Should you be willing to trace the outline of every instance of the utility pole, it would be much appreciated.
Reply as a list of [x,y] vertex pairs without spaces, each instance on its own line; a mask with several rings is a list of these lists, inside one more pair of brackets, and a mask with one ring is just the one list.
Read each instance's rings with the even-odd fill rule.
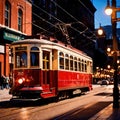
[[113,56],[114,70],[115,70],[114,73],[114,81],[113,96],[113,108],[119,108],[119,95],[118,80],[118,67],[117,62],[118,56],[117,58],[118,44],[116,34],[117,30],[116,32],[116,23],[117,25],[116,20],[116,10],[115,12],[116,6],[116,0],[112,0],[112,7],[113,11],[111,17],[112,29],[113,43],[113,49],[114,53]]

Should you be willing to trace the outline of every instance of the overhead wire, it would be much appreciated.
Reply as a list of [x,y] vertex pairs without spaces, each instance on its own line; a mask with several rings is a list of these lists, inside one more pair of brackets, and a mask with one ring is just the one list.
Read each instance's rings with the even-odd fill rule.
[[34,26],[50,34],[54,34],[51,32],[50,32],[47,30],[33,23],[32,23]]
[[[82,0],[77,0],[79,1],[82,6],[83,4],[83,8],[84,6],[94,18],[94,14],[87,8],[89,7],[85,7],[87,6],[82,2],[80,1]],[[96,37],[95,33],[94,32],[93,36]],[[93,33],[92,31],[91,33]],[[92,1],[91,0],[91,2],[92,2]]]
[[[66,23],[65,23],[61,20],[49,13],[43,9],[33,3],[33,7],[34,6],[46,14],[50,16],[58,21],[63,24],[66,25]],[[71,26],[70,26],[72,29],[81,34],[84,33],[82,32]]]
[[81,34],[85,32],[87,29],[88,31],[88,28],[85,24],[81,22],[76,18],[68,12],[55,2],[56,1],[50,0],[56,5],[67,14],[72,18],[85,27],[87,28],[85,30],[81,32]]
[[[82,32],[71,26],[70,27],[77,32],[80,32],[78,33],[83,34],[84,38],[85,37],[92,40],[91,37],[88,37],[84,34],[83,33],[87,30],[88,30],[88,27],[83,23],[79,21],[69,13],[60,6],[55,2],[53,3],[62,9],[62,10],[75,20],[79,23],[87,27],[86,28],[83,32],[82,30]],[[51,14],[39,7],[33,3],[32,2],[33,6],[34,6],[41,10],[42,12],[46,13],[46,14],[51,16],[52,17],[56,20],[63,24],[67,24],[65,23]],[[55,27],[58,28],[56,25],[54,25],[48,21],[47,22],[44,18],[45,22],[46,22]],[[39,18],[43,19],[43,18],[39,16],[40,17]],[[45,29],[42,30],[46,31]],[[39,15],[35,14],[36,15],[38,16]],[[52,0],[52,1],[53,1],[54,0]],[[47,31],[47,32],[48,32],[49,31]]]
[[[62,8],[64,7],[62,7],[55,2],[56,1],[51,0],[54,4],[58,6],[58,7],[72,18],[75,20],[77,20],[75,21],[81,24],[85,27],[87,28],[83,31],[80,33],[82,34],[88,30],[88,28],[85,24],[81,22],[68,12],[64,9]],[[89,11],[93,16],[92,12],[79,0],[78,1],[88,10],[89,10]],[[94,32],[88,31],[94,35],[91,36],[95,36],[96,35],[92,33]],[[87,37],[89,39],[92,37]],[[85,36],[84,34],[83,36]]]
[[[95,15],[87,8],[89,7],[85,7],[87,6],[82,2],[80,1],[82,0],[78,0],[89,12],[93,17]],[[98,19],[96,17],[96,19],[98,22],[99,23],[100,23]],[[91,1],[92,3],[93,5],[93,1]]]
[[85,7],[87,6],[82,2],[80,1],[82,0],[78,0],[81,5],[83,5],[83,7],[87,9],[92,16],[94,16],[94,14],[87,8],[89,7]]
[[53,27],[57,28],[58,29],[60,28],[48,21],[44,18],[33,12],[33,15],[37,16],[39,18],[43,21],[44,21]]

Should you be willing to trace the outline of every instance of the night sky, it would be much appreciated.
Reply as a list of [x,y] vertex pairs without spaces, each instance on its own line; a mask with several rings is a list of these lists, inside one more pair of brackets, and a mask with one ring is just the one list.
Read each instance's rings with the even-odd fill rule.
[[[107,4],[107,0],[92,0],[93,2],[93,4],[97,10],[95,13],[95,28],[99,28],[99,24],[101,23],[101,26],[110,25],[111,25],[111,17],[106,15],[104,11],[105,8]],[[120,7],[120,0],[116,0],[117,6]],[[117,17],[120,18],[120,12],[118,12]],[[120,28],[120,22],[118,22],[117,27]],[[110,4],[111,2],[111,0],[110,0]]]

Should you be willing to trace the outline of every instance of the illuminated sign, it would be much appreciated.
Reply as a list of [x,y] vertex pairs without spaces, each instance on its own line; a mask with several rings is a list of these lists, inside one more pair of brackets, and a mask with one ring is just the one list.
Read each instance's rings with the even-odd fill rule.
[[12,41],[20,40],[21,38],[21,36],[13,34],[8,32],[4,32],[4,37],[3,35],[4,39]]

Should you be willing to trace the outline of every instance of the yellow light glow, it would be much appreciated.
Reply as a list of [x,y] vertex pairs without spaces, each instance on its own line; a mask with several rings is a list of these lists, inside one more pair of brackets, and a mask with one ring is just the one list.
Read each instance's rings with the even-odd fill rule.
[[110,69],[111,67],[112,66],[108,65],[107,68]]
[[106,16],[107,15],[111,15],[113,11],[112,8],[108,7],[105,9]]
[[23,82],[23,79],[19,79],[18,82],[20,84],[24,83]]
[[103,34],[103,30],[102,29],[98,29],[98,34],[101,35]]
[[107,48],[107,52],[110,52],[111,50],[111,48]]
[[117,64],[119,64],[120,62],[120,60],[117,60]]

